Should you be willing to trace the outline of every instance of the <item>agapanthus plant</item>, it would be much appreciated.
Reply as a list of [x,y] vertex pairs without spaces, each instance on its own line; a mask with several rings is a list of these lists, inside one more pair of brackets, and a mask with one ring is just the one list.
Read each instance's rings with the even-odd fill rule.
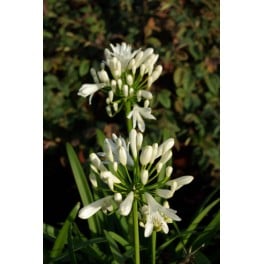
[[89,176],[93,188],[103,190],[104,195],[97,200],[83,207],[79,212],[79,217],[83,219],[89,218],[101,210],[105,213],[110,212],[115,212],[120,215],[125,216],[132,214],[134,230],[135,263],[140,263],[139,225],[144,228],[144,236],[148,237],[152,235],[154,243],[153,250],[153,263],[155,263],[155,240],[156,232],[169,233],[168,223],[181,220],[176,211],[169,207],[168,199],[172,198],[176,190],[189,183],[193,180],[192,176],[183,176],[176,179],[172,177],[173,168],[170,164],[173,155],[174,139],[170,138],[159,145],[156,141],[151,145],[145,145],[143,133],[145,129],[144,119],[157,119],[152,115],[151,102],[153,97],[150,88],[152,84],[162,73],[162,65],[155,66],[159,56],[154,53],[153,49],[149,48],[144,51],[140,49],[133,51],[130,45],[123,43],[115,45],[110,44],[111,49],[105,49],[105,60],[101,64],[101,70],[97,71],[92,68],[91,73],[95,83],[82,85],[78,93],[81,97],[89,97],[90,105],[94,94],[99,90],[106,93],[106,111],[110,117],[124,109],[127,121],[128,139],[113,134],[111,138],[105,138],[103,152],[90,154],[90,162],[91,172]]

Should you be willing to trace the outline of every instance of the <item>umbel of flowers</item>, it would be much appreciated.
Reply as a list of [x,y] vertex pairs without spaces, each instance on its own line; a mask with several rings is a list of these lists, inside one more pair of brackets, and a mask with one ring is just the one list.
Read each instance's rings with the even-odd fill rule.
[[145,119],[156,119],[151,112],[151,106],[152,94],[149,87],[158,79],[162,71],[162,65],[155,66],[158,56],[151,47],[145,50],[138,49],[134,51],[125,43],[114,45],[110,44],[111,49],[105,49],[105,59],[101,64],[99,72],[92,68],[91,72],[94,82],[93,84],[83,84],[79,90],[78,95],[89,98],[90,105],[94,93],[100,90],[106,93],[106,110],[110,118],[123,109],[125,110],[129,136],[127,140],[114,134],[109,138],[105,139],[102,153],[90,153],[90,160],[91,172],[89,177],[93,187],[104,191],[105,195],[98,200],[83,207],[79,212],[79,217],[85,220],[101,210],[105,213],[114,211],[123,216],[133,214],[135,251],[135,262],[139,264],[139,251],[138,224],[144,228],[144,236],[148,237],[155,231],[169,232],[168,223],[181,220],[176,211],[169,207],[168,199],[172,197],[176,191],[193,180],[193,176],[183,176],[175,179],[171,178],[173,169],[170,165],[174,143],[174,138],[169,138],[159,145],[156,141],[151,145],[144,144],[143,135],[145,128]]
[[145,129],[144,119],[156,119],[151,113],[151,109],[149,106],[152,99],[152,94],[149,90],[153,82],[157,80],[161,74],[162,70],[162,66],[160,65],[155,66],[159,56],[155,54],[153,49],[151,48],[144,50],[139,49],[132,52],[131,46],[124,43],[115,45],[110,44],[111,50],[105,48],[105,59],[101,64],[101,69],[97,72],[93,67],[90,71],[94,81],[94,84],[83,84],[78,93],[78,95],[85,97],[89,97],[89,101],[90,105],[94,93],[100,90],[107,94],[106,105],[106,110],[109,116],[111,117],[125,107],[127,118],[132,119],[134,128],[137,126],[142,133]]
[[[192,176],[185,176],[175,179],[171,179],[173,168],[167,164],[170,160],[172,156],[172,148],[174,144],[173,138],[168,139],[160,145],[156,143],[142,147],[143,139],[142,133],[133,129],[130,131],[128,143],[121,137],[117,137],[114,133],[112,139],[105,139],[104,146],[104,152],[97,154],[94,153],[90,154],[91,168],[90,180],[94,188],[104,188],[108,194],[104,197],[82,208],[79,213],[80,218],[87,219],[100,210],[104,212],[115,210],[121,215],[126,216],[130,215],[134,198],[138,201],[140,216],[140,225],[145,228],[144,237],[150,236],[153,230],[168,233],[169,229],[167,223],[171,223],[173,220],[177,221],[181,220],[174,210],[170,208],[167,199],[173,197],[175,191],[194,180]],[[164,200],[163,206],[155,200],[156,195]],[[165,173],[160,173],[163,169]],[[102,160],[98,157],[102,156]]]

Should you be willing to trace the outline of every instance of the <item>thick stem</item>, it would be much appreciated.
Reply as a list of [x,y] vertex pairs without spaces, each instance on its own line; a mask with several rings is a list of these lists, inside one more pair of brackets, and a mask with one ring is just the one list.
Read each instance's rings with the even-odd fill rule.
[[137,201],[138,200],[134,199],[133,206],[133,216],[134,234],[134,240],[135,258],[135,264],[140,264],[140,245],[139,236],[138,219],[138,208]]
[[152,249],[151,258],[151,263],[154,264],[156,263],[156,231],[154,231],[152,232],[151,243],[151,251]]

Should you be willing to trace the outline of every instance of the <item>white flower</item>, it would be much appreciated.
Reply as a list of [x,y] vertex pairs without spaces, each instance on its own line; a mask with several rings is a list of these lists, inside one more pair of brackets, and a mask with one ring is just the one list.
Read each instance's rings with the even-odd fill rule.
[[[124,139],[121,137],[118,138],[114,133],[113,135],[113,139],[105,139],[105,144],[104,146],[107,151],[107,156],[108,156],[112,159],[108,160],[112,162],[115,161],[121,163],[122,165],[126,165],[133,166],[134,164],[133,160],[130,154],[129,153],[129,147],[126,143]],[[110,151],[111,149],[111,153]]]
[[124,216],[127,216],[130,212],[131,211],[134,198],[134,193],[132,190],[127,196],[124,201],[120,204],[119,209],[120,214]]
[[79,90],[78,93],[79,96],[85,97],[89,96],[89,104],[91,104],[92,96],[93,98],[94,93],[103,88],[106,85],[103,83],[99,83],[97,84],[83,84]]
[[132,52],[131,46],[123,42],[121,45],[117,43],[115,47],[113,44],[110,44],[112,51],[108,50],[110,49],[105,49],[105,52],[106,62],[109,67],[112,59],[115,58],[121,63],[121,72],[124,72],[126,69],[129,63],[140,50],[136,50]]
[[146,192],[145,194],[144,194],[147,201],[148,207],[147,205],[148,210],[145,210],[146,220],[144,236],[148,238],[151,234],[154,228],[155,228],[156,231],[161,231],[161,229],[164,233],[168,233],[169,229],[167,223],[167,219],[176,220],[174,221],[179,221],[181,220],[176,214],[177,211],[170,208],[167,208],[159,204],[150,194]]
[[194,178],[193,176],[184,176],[171,180],[169,180],[166,184],[166,185],[171,186],[172,191],[174,191],[174,193],[177,189],[178,190],[185,185],[191,183]]
[[[174,193],[178,190],[185,185],[190,183],[193,179],[193,176],[183,176],[176,179],[172,180],[171,180],[167,182],[166,183],[167,186],[170,186],[170,190],[166,189],[158,189],[156,190],[156,194],[163,198],[168,199],[172,197],[173,197]],[[168,166],[167,170],[169,168]]]
[[118,184],[122,182],[114,175],[114,174],[109,171],[102,171],[100,174],[101,179],[106,183],[107,183],[109,187],[113,192],[114,186],[114,184]]
[[151,108],[149,108],[139,107],[139,106],[135,104],[132,111],[128,114],[127,118],[130,119],[132,118],[133,120],[133,128],[136,128],[136,125],[142,133],[143,132],[145,131],[145,125],[144,121],[142,117],[143,117],[146,119],[156,119],[151,113]]
[[112,196],[107,196],[92,203],[88,205],[83,207],[79,212],[78,216],[83,219],[87,219],[96,213],[101,209],[104,211],[106,210],[111,211],[112,207]]

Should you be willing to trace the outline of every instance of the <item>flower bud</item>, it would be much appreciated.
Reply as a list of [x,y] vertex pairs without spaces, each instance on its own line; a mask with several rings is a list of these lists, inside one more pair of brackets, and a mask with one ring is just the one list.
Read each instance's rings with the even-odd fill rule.
[[168,151],[164,154],[163,155],[161,158],[160,162],[164,164],[172,157],[172,151]]
[[129,94],[131,97],[134,93],[134,90],[131,86],[129,90]]
[[115,160],[115,162],[113,162],[113,168],[115,172],[118,170],[118,164]]
[[98,169],[100,168],[101,162],[101,161],[95,153],[91,153],[89,156],[92,164]]
[[113,103],[113,108],[116,113],[118,110],[118,103],[116,102]]
[[137,144],[136,146],[137,133],[135,129],[132,129],[130,132],[129,136],[130,146],[131,151],[134,158],[135,160],[137,157]]
[[122,80],[120,79],[117,80],[118,87],[121,91],[122,85]]
[[126,166],[127,162],[127,155],[124,147],[122,146],[120,146],[118,151],[119,159],[120,163],[124,166]]
[[92,172],[89,176],[89,179],[91,183],[93,186],[93,187],[97,188],[98,187],[97,178],[96,180],[96,175],[93,173]]
[[93,68],[92,69],[91,67],[90,72],[95,83],[99,83],[99,80],[97,76],[96,70]]
[[140,131],[139,133],[138,131],[136,140],[137,150],[139,151],[141,148],[143,140],[143,135]]
[[130,75],[127,75],[126,80],[128,85],[131,86],[133,83],[133,79],[132,75],[128,74]]
[[108,93],[108,97],[110,102],[114,101],[113,100],[113,97],[114,95],[112,90],[111,89]]
[[115,193],[114,196],[114,200],[117,202],[121,202],[122,200],[122,194],[120,193]]
[[147,165],[151,160],[153,150],[152,146],[145,146],[142,150],[140,157],[140,161],[143,166]]
[[104,151],[108,160],[111,162],[115,161],[114,160],[114,159],[111,147],[109,142],[108,139],[105,139],[104,144]]
[[149,175],[149,174],[148,170],[142,170],[141,173],[141,181],[144,186],[148,181]]
[[146,67],[145,64],[142,64],[140,67],[140,76],[143,77],[143,75],[144,75],[146,71]]
[[126,85],[123,85],[123,93],[126,98],[128,95],[128,85],[124,84]]
[[166,178],[169,178],[171,176],[173,169],[171,166],[168,166],[166,169]]
[[109,83],[110,80],[109,79],[107,72],[104,70],[100,70],[102,71],[98,71],[98,76],[101,82],[104,83]]

